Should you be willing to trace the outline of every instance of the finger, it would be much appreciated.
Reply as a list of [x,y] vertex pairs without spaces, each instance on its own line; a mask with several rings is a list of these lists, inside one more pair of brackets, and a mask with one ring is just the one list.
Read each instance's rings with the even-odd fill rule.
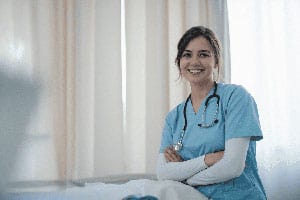
[[175,162],[174,157],[173,158],[172,154],[168,154],[169,163],[170,162]]
[[169,154],[172,153],[172,147],[167,147],[164,152],[169,153]]
[[181,156],[176,152],[172,152],[173,158],[175,162],[177,162],[181,161]]
[[176,162],[178,162],[182,161],[182,159],[180,155],[178,153],[174,148],[173,146],[172,148],[170,148],[171,151],[173,155]]
[[183,160],[181,156],[179,155],[177,155],[177,162],[182,162]]
[[168,146],[164,151],[164,155],[172,153],[171,152],[169,147]]
[[170,149],[166,151],[166,154],[169,160],[170,161],[175,162],[176,160],[176,155],[174,155],[174,154]]
[[178,154],[177,155],[177,161],[179,162],[183,161],[182,157]]
[[167,159],[169,156],[167,150],[165,150],[164,153],[165,158]]
[[180,162],[180,160],[176,155],[176,159],[175,157],[173,161],[176,162]]
[[177,152],[177,151],[174,150],[173,146],[169,146],[171,147],[166,148],[164,152],[165,153],[165,157],[167,158],[169,162],[178,162],[182,161],[182,158],[180,156]]
[[165,152],[164,155],[167,162],[172,162],[173,160],[172,156],[167,152]]
[[220,151],[219,153],[218,151],[218,160],[222,159],[224,155],[224,151]]
[[180,160],[181,158],[181,157],[176,150],[172,149],[172,154],[175,156],[176,160]]
[[174,154],[175,156],[176,152],[172,149],[174,148],[169,148],[165,151],[169,154],[171,154],[169,155],[173,157]]
[[177,152],[172,150],[171,153],[172,157],[176,160],[178,160],[179,155],[178,154]]
[[218,154],[216,155],[223,156],[224,155],[224,151],[219,151],[214,153]]

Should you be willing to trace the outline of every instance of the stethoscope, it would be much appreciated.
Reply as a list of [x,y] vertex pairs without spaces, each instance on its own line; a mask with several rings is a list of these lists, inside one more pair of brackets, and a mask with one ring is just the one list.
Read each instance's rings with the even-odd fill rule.
[[[218,83],[214,82],[214,91],[212,95],[208,96],[205,102],[203,111],[201,117],[201,123],[200,123],[197,125],[201,128],[209,128],[213,126],[218,123],[218,119],[217,118],[218,114],[220,97],[217,93],[217,84]],[[187,125],[186,109],[187,107],[188,102],[191,98],[191,93],[186,100],[184,106],[183,112],[184,118],[184,125],[182,130],[181,131],[180,137],[177,143],[173,145],[173,146],[176,151],[180,151],[182,149],[183,145],[183,139],[186,131]],[[205,119],[207,107],[210,100],[212,99],[215,98],[217,99],[216,106],[216,111],[215,111],[213,120],[209,123],[205,123]]]

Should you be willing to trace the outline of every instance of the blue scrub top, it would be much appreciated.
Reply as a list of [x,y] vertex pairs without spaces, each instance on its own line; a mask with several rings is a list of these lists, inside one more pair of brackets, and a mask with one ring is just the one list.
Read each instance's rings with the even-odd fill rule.
[[[206,99],[213,93],[214,88],[212,88],[207,96],[203,101],[197,113],[194,112],[191,101],[188,102],[186,111],[187,121],[187,128],[183,140],[183,148],[179,153],[184,160],[187,160],[217,151],[224,150],[225,146],[225,141],[232,138],[245,137],[251,137],[246,159],[246,166],[241,176],[225,182],[197,187],[197,189],[210,198],[215,199],[237,200],[240,199],[255,200],[266,199],[265,191],[258,173],[256,158],[256,141],[260,140],[263,138],[260,126],[258,113],[256,104],[252,96],[241,86],[229,84],[218,83],[217,93],[220,97],[218,116],[218,123],[211,127],[207,128],[201,128],[197,125],[201,122],[201,117]],[[177,143],[184,125],[184,121],[183,110],[185,102],[183,102],[168,113],[163,131],[160,152],[163,153],[164,149],[169,146]],[[208,104],[205,116],[205,122],[209,123],[213,120],[216,109],[216,98],[212,98]]]

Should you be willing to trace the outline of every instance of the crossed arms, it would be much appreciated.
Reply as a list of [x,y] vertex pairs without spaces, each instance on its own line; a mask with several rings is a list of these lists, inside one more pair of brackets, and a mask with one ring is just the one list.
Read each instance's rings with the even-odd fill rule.
[[234,138],[230,139],[225,142],[225,150],[223,151],[208,154],[192,159],[184,161],[171,146],[165,149],[164,153],[160,153],[158,157],[157,168],[157,175],[159,180],[165,180],[186,181],[186,183],[193,186],[200,185],[205,185],[222,182],[232,179],[241,175],[244,169],[245,165],[246,157],[250,140],[250,137],[244,137],[240,138]]

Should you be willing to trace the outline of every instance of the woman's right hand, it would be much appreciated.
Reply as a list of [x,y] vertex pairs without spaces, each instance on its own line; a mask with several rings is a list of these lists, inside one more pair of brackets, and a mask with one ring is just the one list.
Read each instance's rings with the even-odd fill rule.
[[218,152],[206,154],[204,160],[205,164],[209,167],[213,165],[220,160],[221,160],[224,154],[224,151],[218,151]]
[[167,147],[164,152],[164,155],[167,162],[182,162],[183,160],[182,158],[176,151],[173,147],[174,146],[169,146],[171,147]]

